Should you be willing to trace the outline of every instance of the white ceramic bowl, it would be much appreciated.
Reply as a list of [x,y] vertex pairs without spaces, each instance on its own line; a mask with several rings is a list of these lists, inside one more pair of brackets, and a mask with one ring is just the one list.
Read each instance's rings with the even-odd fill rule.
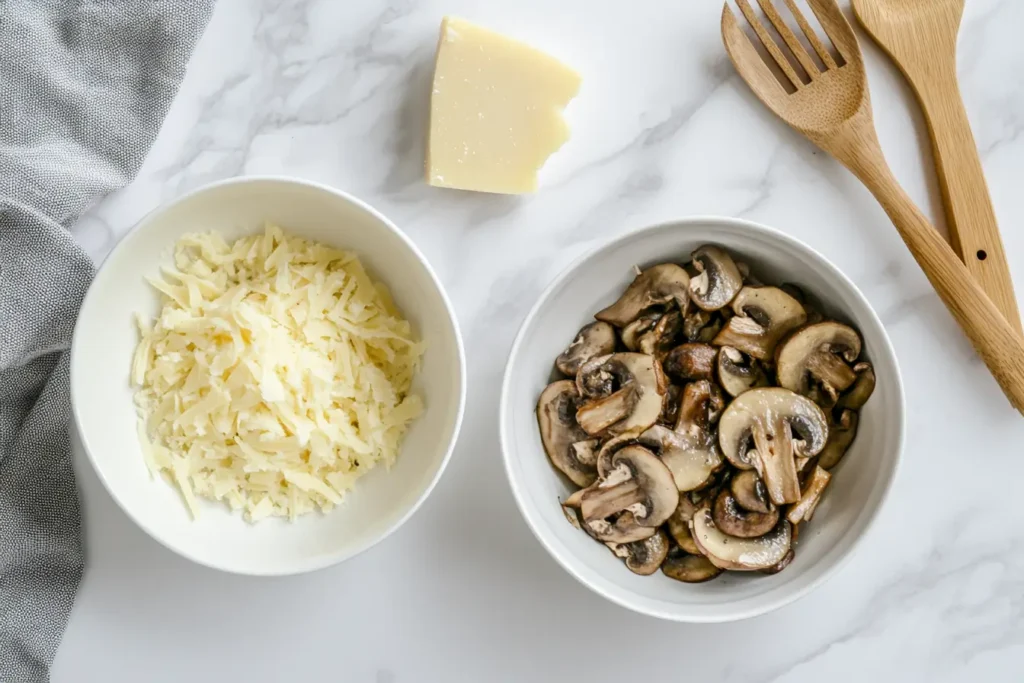
[[[388,219],[357,199],[325,186],[282,178],[237,178],[199,189],[149,214],[111,251],[85,298],[74,334],[71,362],[71,386],[74,415],[86,452],[107,490],[126,513],[158,542],[192,560],[217,569],[255,575],[291,574],[325,567],[357,554],[388,536],[413,514],[437,482],[450,457],[462,420],[466,389],[464,353],[455,315],[440,282],[418,249]],[[427,409],[408,431],[401,453],[392,469],[376,468],[359,481],[343,505],[326,515],[310,514],[292,523],[275,518],[250,525],[218,503],[203,503],[200,519],[192,522],[176,490],[161,479],[150,479],[138,443],[128,368],[138,339],[132,318],[135,312],[156,314],[160,300],[142,278],[171,263],[172,246],[184,233],[215,230],[230,239],[259,231],[268,220],[295,234],[356,252],[373,276],[388,285],[399,307],[428,345],[414,389],[424,397]]]
[[[520,510],[538,539],[556,560],[579,581],[607,599],[638,612],[670,620],[689,622],[722,622],[755,616],[785,605],[813,590],[839,569],[877,515],[893,481],[904,440],[904,398],[896,357],[881,322],[853,283],[819,253],[784,233],[746,221],[721,218],[694,218],[648,228],[617,239],[576,261],[546,290],[527,317],[513,345],[505,374],[500,411],[501,442],[508,476]],[[877,390],[862,411],[859,433],[847,456],[834,471],[835,476],[811,523],[802,531],[794,561],[785,571],[773,576],[728,572],[706,584],[683,584],[658,573],[644,578],[631,573],[617,557],[566,521],[558,502],[571,492],[571,484],[554,469],[543,452],[535,415],[536,400],[551,378],[554,359],[595,312],[615,300],[631,280],[634,264],[643,267],[667,260],[684,261],[695,247],[715,242],[746,262],[768,283],[794,282],[820,298],[833,314],[853,323],[864,336],[866,357],[874,364],[878,378]]]

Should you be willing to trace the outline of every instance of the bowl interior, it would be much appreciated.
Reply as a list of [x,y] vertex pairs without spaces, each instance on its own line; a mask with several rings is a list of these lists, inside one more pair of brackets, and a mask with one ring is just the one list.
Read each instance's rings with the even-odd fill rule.
[[[450,455],[461,417],[464,394],[464,364],[456,321],[438,281],[411,243],[372,209],[339,193],[316,185],[278,179],[240,179],[202,189],[148,216],[112,252],[98,274],[83,305],[74,338],[71,373],[74,412],[83,443],[103,483],[126,512],[158,541],[200,563],[231,571],[258,574],[292,573],[322,567],[360,552],[395,529],[427,495]],[[260,231],[268,220],[289,232],[356,252],[373,277],[391,288],[396,303],[428,345],[414,389],[425,399],[426,409],[407,434],[400,456],[389,472],[379,467],[362,478],[343,504],[328,515],[310,514],[292,523],[274,518],[251,526],[219,504],[203,503],[200,520],[192,522],[176,490],[160,479],[150,479],[135,433],[136,418],[129,381],[130,361],[138,340],[133,313],[156,314],[160,300],[142,278],[171,263],[173,245],[184,233],[215,230],[230,239]]]
[[[840,564],[876,514],[894,475],[903,440],[903,394],[894,353],[878,318],[854,285],[823,257],[790,237],[751,223],[724,219],[696,219],[655,227],[621,238],[579,261],[556,280],[528,316],[513,347],[506,374],[502,402],[502,440],[508,474],[521,511],[542,543],[569,572],[603,596],[637,611],[669,619],[698,622],[731,620],[752,616],[785,604],[812,589]],[[634,265],[644,267],[668,260],[685,261],[692,250],[703,243],[717,243],[751,265],[753,272],[768,284],[797,283],[824,302],[828,314],[857,326],[865,340],[864,356],[874,363],[878,378],[877,390],[862,411],[859,433],[851,449],[834,472],[834,479],[812,522],[802,529],[794,562],[784,572],[774,575],[728,573],[709,583],[691,585],[674,581],[659,573],[645,578],[633,574],[605,548],[566,522],[558,502],[574,489],[551,465],[543,452],[534,412],[538,397],[551,376],[553,360],[595,312],[615,300],[630,282]]]

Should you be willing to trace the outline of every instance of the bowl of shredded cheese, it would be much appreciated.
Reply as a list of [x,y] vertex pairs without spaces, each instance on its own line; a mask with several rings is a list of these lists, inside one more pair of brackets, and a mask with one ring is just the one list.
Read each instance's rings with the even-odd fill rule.
[[448,462],[458,433],[465,403],[465,359],[456,319],[440,282],[420,252],[390,221],[357,199],[322,185],[283,178],[237,178],[199,189],[148,215],[111,251],[85,298],[75,332],[70,363],[74,419],[87,455],[109,493],[132,519],[163,545],[201,564],[238,573],[268,575],[298,573],[334,564],[365,550],[397,529],[425,500]]

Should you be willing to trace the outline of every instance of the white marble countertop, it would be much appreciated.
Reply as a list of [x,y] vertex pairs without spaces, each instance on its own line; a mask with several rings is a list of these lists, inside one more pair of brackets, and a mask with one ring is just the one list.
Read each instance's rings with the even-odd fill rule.
[[[1024,510],[1011,483],[1024,479],[1024,420],[1013,413],[873,200],[850,175],[771,116],[749,93],[727,62],[718,34],[719,1],[585,0],[494,2],[483,0],[221,0],[159,138],[135,183],[98,205],[74,230],[96,261],[149,209],[203,183],[240,174],[283,173],[327,182],[368,200],[396,221],[432,261],[455,303],[467,344],[471,389],[462,437],[448,472],[420,512],[389,540],[341,566],[304,576],[278,579],[239,578],[192,565],[152,541],[122,514],[78,457],[87,533],[87,572],[53,670],[53,681],[347,681],[372,683],[553,680],[848,681],[1024,681]],[[779,227],[819,249],[853,278],[882,316],[901,360],[909,409],[908,445],[892,496],[855,558],[822,589],[773,614],[733,625],[693,626],[663,623],[609,604],[565,574],[534,539],[514,505],[499,458],[496,410],[501,372],[515,329],[541,290],[568,261],[607,238],[654,222],[694,214],[741,216]],[[425,114],[438,25],[443,14],[457,14],[546,48],[583,72],[585,87],[569,111],[574,136],[544,170],[542,190],[534,196],[510,198],[437,190],[422,182]],[[1024,3],[1013,0],[970,0],[961,37],[959,63],[962,86],[1022,302],[1024,291],[1024,55]],[[939,209],[926,133],[899,74],[862,35],[881,140],[898,177],[933,217]]]

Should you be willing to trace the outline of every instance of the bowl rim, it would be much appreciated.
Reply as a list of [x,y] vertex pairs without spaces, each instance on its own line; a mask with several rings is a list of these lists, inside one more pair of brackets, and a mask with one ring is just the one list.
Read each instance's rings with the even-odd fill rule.
[[460,376],[458,406],[450,438],[443,457],[429,482],[410,507],[379,535],[343,552],[325,554],[318,560],[268,571],[218,564],[177,546],[171,540],[163,537],[142,521],[126,506],[106,477],[90,447],[79,410],[83,398],[77,395],[74,369],[79,347],[80,314],[76,319],[70,350],[69,377],[71,408],[78,440],[91,466],[107,493],[126,516],[161,546],[199,565],[231,574],[247,576],[285,576],[302,574],[320,570],[339,564],[368,550],[392,535],[416,513],[436,487],[451,460],[461,432],[467,397],[467,368],[464,344],[457,316],[452,303],[438,275],[415,243],[387,217],[368,203],[346,192],[323,183],[291,176],[271,175],[237,176],[202,185],[151,209],[121,236],[100,264],[79,309],[84,311],[95,293],[95,284],[112,258],[123,250],[130,237],[143,230],[160,215],[198,195],[228,186],[267,182],[297,185],[334,195],[371,215],[381,226],[398,238],[423,266],[442,301],[453,332]]
[[[890,496],[893,485],[898,476],[906,441],[906,400],[899,360],[887,331],[871,303],[855,283],[833,262],[817,250],[799,239],[772,227],[746,219],[712,215],[695,215],[665,221],[631,230],[609,239],[586,251],[567,265],[545,288],[522,321],[510,349],[503,376],[499,407],[499,438],[506,476],[517,506],[530,531],[556,562],[580,583],[611,602],[634,612],[669,621],[689,623],[720,623],[744,620],[765,614],[790,604],[804,597],[836,575],[847,563],[873,527]],[[529,327],[549,297],[585,263],[599,255],[646,234],[672,228],[724,225],[759,234],[810,254],[832,271],[838,281],[857,297],[881,332],[880,346],[893,360],[896,371],[893,379],[898,401],[896,406],[898,439],[890,475],[884,483],[875,508],[868,515],[861,531],[831,565],[811,579],[754,607],[715,614],[688,615],[636,604],[624,597],[595,585],[582,576],[562,554],[555,549],[535,524],[521,488],[525,486],[513,473],[510,428],[510,398],[513,368],[516,364]]]

